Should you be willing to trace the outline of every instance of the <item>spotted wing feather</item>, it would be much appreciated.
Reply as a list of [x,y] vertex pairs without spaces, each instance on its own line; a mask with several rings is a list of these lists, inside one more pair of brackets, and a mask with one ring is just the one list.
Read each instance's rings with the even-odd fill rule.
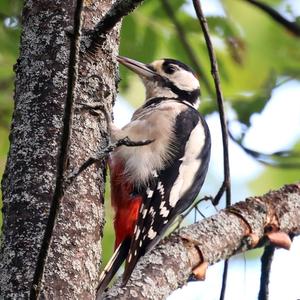
[[[139,212],[138,220],[127,258],[123,278],[123,283],[126,284],[139,258],[152,248],[161,238],[164,233],[178,215],[188,208],[193,202],[199,192],[204,180],[207,171],[210,154],[210,137],[207,125],[195,109],[189,107],[188,109],[177,116],[175,130],[176,141],[181,141],[175,145],[175,153],[173,158],[163,170],[156,170],[150,184],[145,189],[143,197],[144,200]],[[191,168],[189,165],[191,159],[195,159],[195,166]],[[197,141],[197,139],[202,140],[202,144]],[[199,131],[203,136],[198,136]],[[189,180],[192,182],[185,182]]]

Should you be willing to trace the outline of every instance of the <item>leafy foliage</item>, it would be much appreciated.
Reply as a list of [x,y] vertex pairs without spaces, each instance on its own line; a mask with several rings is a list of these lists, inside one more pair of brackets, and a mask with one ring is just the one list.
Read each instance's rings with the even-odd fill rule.
[[[214,40],[220,67],[223,91],[226,99],[232,106],[237,113],[241,122],[249,126],[252,113],[261,111],[270,98],[272,90],[283,77],[300,79],[300,51],[299,53],[300,40],[272,20],[262,12],[251,6],[244,1],[227,0],[222,2],[227,16],[209,16],[208,21]],[[174,26],[165,13],[160,1],[152,2],[146,2],[123,21],[120,51],[121,55],[132,57],[140,61],[149,62],[160,57],[174,57],[187,63],[191,63],[187,54],[184,49]],[[203,65],[206,77],[210,78],[210,69],[204,41],[198,22],[187,5],[187,1],[169,1],[178,20],[182,25],[189,43],[197,55],[197,59]],[[204,106],[204,113],[210,113],[216,110],[214,95],[209,95],[204,85],[202,89]],[[128,82],[132,83],[133,79],[131,73],[121,68],[121,75],[122,81],[121,86],[123,94],[128,95]],[[268,1],[278,5],[285,1]],[[138,101],[135,96],[134,104]]]
[[[286,81],[294,79],[300,80],[300,39],[293,35],[285,28],[256,7],[251,6],[247,1],[222,0],[224,15],[211,15],[207,17],[218,60],[223,93],[226,101],[245,130],[245,134],[251,126],[251,119],[254,114],[262,112],[272,95],[274,89]],[[128,56],[141,61],[150,62],[160,57],[173,57],[191,65],[190,59],[183,47],[180,37],[175,27],[164,10],[164,6],[159,2],[146,2],[139,9],[125,19],[121,37],[120,55]],[[187,40],[197,56],[197,60],[202,65],[205,76],[213,87],[210,72],[210,66],[205,43],[199,25],[189,1],[169,1],[177,20],[183,26]],[[121,91],[134,106],[140,105],[140,100],[144,98],[141,93],[142,87],[137,83],[139,79],[130,72],[121,67]],[[215,95],[210,93],[202,83],[202,97],[201,112],[206,115],[217,111]],[[297,21],[297,17],[292,7],[283,0],[263,1],[282,13]],[[280,165],[293,163],[294,157],[280,157]],[[297,170],[285,170],[281,172],[292,174],[293,181],[298,180]],[[266,168],[270,174],[274,172],[280,174],[280,170]],[[146,30],[151,26],[151,34]],[[292,131],[298,128],[291,128]]]

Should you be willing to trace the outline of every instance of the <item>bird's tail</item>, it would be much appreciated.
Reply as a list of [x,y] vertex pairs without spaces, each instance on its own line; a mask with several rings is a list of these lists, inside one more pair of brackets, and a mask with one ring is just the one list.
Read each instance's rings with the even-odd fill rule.
[[97,289],[97,297],[103,293],[113,277],[116,273],[126,258],[128,254],[131,242],[131,238],[127,238],[120,244],[107,264],[101,274],[99,279],[99,283]]

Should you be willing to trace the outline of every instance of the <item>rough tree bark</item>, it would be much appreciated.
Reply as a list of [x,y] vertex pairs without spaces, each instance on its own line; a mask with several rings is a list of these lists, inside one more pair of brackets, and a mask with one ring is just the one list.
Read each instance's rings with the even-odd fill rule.
[[[66,115],[66,105],[72,113],[72,105],[66,101],[72,88],[70,69],[71,45],[76,3],[71,0],[64,1],[26,0],[24,7],[20,57],[16,65],[15,107],[10,137],[11,145],[7,164],[2,184],[4,222],[0,253],[0,297],[6,299],[19,299],[39,296],[43,299],[94,299],[101,253],[100,241],[103,224],[103,199],[105,167],[103,162],[92,167],[83,173],[61,194],[63,188],[61,175],[66,175],[107,145],[108,137],[105,117],[93,114],[80,103],[101,103],[110,110],[116,93],[116,62],[114,58],[117,53],[119,25],[110,31],[122,16],[113,13],[99,23],[103,15],[112,5],[110,0],[88,0],[84,2],[83,17],[83,47],[89,47],[89,30],[100,24],[94,34],[105,41],[99,48],[95,42],[92,48],[93,57],[80,54],[74,116],[69,121]],[[201,225],[197,224],[162,242],[158,248],[143,259],[133,274],[126,288],[122,289],[118,284],[107,293],[107,299],[162,299],[186,280],[193,267],[203,261],[211,263],[252,246],[248,243],[241,244],[247,234],[254,233],[261,239],[270,214],[275,211],[281,230],[296,234],[300,231],[299,186],[295,185],[261,198],[261,202],[250,201],[249,212],[255,213],[255,218],[237,205],[234,211],[224,211],[217,217],[210,218]],[[59,211],[51,215],[55,224],[52,239],[45,233],[54,202],[59,203]],[[143,0],[116,1],[126,14]],[[47,238],[50,243],[49,252],[45,246],[40,252],[43,243]],[[66,137],[70,126],[72,127],[70,143]],[[106,37],[101,36],[101,30],[105,30]],[[76,70],[76,59],[71,61]],[[205,240],[215,242],[206,245]],[[42,253],[47,260],[40,259]],[[215,234],[220,229],[219,235]]]
[[[66,147],[67,140],[62,140],[63,132],[70,124],[66,121],[65,108],[70,76],[68,72],[72,34],[76,2],[71,0],[63,1],[28,0],[24,3],[20,56],[16,65],[15,107],[10,137],[11,144],[6,168],[2,183],[4,224],[0,253],[0,294],[2,299],[27,299],[32,291],[31,298],[36,297],[36,292],[40,292],[41,298],[56,299],[80,299],[94,299],[101,253],[100,248],[103,219],[104,163],[95,165],[77,178],[60,199],[56,195],[59,174],[58,170],[63,168],[61,159],[63,149],[69,149],[66,174],[107,144],[107,135],[106,120],[79,106],[75,107],[70,145]],[[101,50],[94,52],[94,59],[89,60],[81,55],[79,63],[79,71],[75,104],[81,102],[100,102],[110,108],[116,93],[116,66],[115,57],[118,45],[118,26],[107,35]],[[112,4],[109,0],[90,0],[84,2],[83,19],[83,33],[93,28]],[[43,239],[50,237],[44,236],[51,206],[55,197],[60,204],[49,251],[42,250],[47,259],[44,270],[40,260],[36,267]],[[90,41],[86,36],[83,40],[87,46]],[[36,287],[31,287],[35,276]]]
[[164,299],[174,290],[186,283],[193,269],[202,264],[204,268],[219,261],[230,257],[237,253],[266,244],[266,233],[271,230],[284,232],[293,236],[300,234],[300,184],[293,184],[268,194],[247,199],[221,211],[216,215],[182,229],[161,241],[156,248],[140,260],[125,288],[121,286],[121,280],[117,281],[115,285],[109,290],[102,299],[117,299],[121,300],[138,299],[149,299],[153,300]]

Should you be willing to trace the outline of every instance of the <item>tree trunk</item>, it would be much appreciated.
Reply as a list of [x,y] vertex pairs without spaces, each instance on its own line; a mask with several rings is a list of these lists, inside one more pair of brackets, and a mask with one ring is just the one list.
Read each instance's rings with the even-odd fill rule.
[[[81,52],[78,68],[78,79],[75,92],[75,109],[72,123],[66,116],[66,100],[71,86],[69,68],[77,66],[75,60],[73,66],[69,65],[72,35],[76,3],[70,0],[64,1],[26,0],[23,12],[23,29],[21,39],[20,56],[16,65],[15,107],[10,137],[11,144],[5,172],[2,183],[3,195],[3,234],[0,252],[0,298],[7,299],[37,298],[62,299],[94,299],[101,254],[100,246],[103,223],[103,201],[105,170],[105,162],[93,166],[80,175],[67,189],[59,193],[58,184],[63,186],[60,171],[64,177],[88,158],[107,145],[108,137],[105,117],[90,113],[90,109],[85,109],[79,104],[98,102],[110,108],[116,93],[116,65],[114,57],[117,53],[118,39],[118,26],[108,35],[101,49],[90,60]],[[90,0],[84,2],[83,17],[83,43],[88,44],[90,39],[84,34],[94,27],[111,5],[109,0]],[[55,225],[52,238],[49,229],[49,213]],[[67,169],[64,162],[60,157],[67,157]],[[47,240],[50,246],[47,251]],[[71,134],[69,141],[67,132]]]

